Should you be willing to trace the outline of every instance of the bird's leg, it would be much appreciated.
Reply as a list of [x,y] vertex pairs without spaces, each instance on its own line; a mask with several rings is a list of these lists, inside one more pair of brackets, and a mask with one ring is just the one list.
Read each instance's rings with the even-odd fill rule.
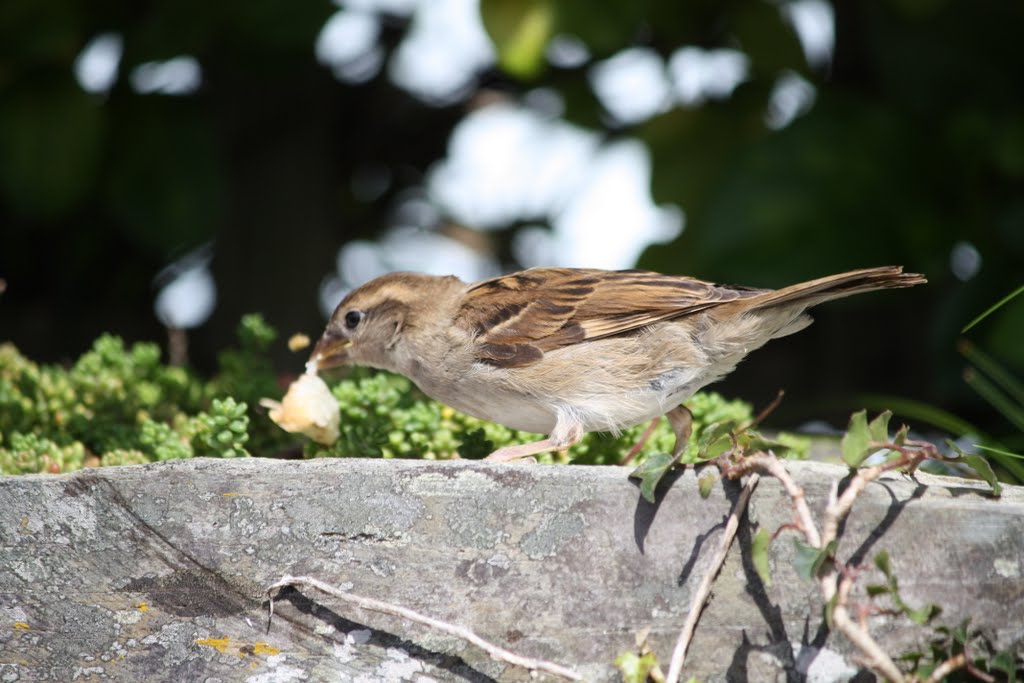
[[[673,453],[673,458],[677,458],[685,449],[688,443],[692,426],[692,414],[683,404],[668,412],[665,416],[669,419],[670,425],[676,437],[676,441]],[[655,417],[641,435],[637,442],[620,462],[621,465],[626,465],[640,452],[657,427],[660,417]]]
[[580,441],[584,433],[582,425],[577,422],[560,418],[550,436],[546,439],[529,443],[499,448],[485,458],[485,460],[496,462],[507,462],[546,452],[566,449]]
[[673,460],[676,460],[685,450],[688,444],[692,429],[693,415],[685,405],[681,405],[669,411],[666,416],[676,437],[676,442],[673,451]]
[[649,425],[641,435],[636,443],[620,462],[620,465],[627,465],[642,449],[653,434],[661,418],[660,416],[652,419]]

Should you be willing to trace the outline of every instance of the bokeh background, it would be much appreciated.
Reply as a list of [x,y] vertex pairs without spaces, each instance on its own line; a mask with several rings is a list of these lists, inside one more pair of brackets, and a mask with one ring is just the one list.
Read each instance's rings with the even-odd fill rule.
[[[0,284],[0,336],[40,362],[70,362],[102,332],[165,342],[168,327],[187,331],[189,364],[208,372],[244,313],[259,311],[281,332],[316,335],[343,291],[385,271],[415,269],[477,279],[536,264],[651,269],[730,283],[774,287],[846,269],[896,263],[929,276],[928,287],[868,295],[822,307],[812,328],[760,351],[719,388],[763,406],[783,387],[788,397],[774,418],[784,427],[823,417],[836,423],[867,394],[898,396],[950,411],[996,433],[1009,427],[964,382],[956,342],[962,326],[1024,280],[1024,3],[1000,1],[884,0],[878,2],[609,0],[600,3],[542,0],[143,1],[5,0],[0,6]],[[1024,297],[1005,306],[969,335],[1017,376],[1024,372]],[[274,352],[282,372],[299,370],[303,358],[288,353],[282,340]]]

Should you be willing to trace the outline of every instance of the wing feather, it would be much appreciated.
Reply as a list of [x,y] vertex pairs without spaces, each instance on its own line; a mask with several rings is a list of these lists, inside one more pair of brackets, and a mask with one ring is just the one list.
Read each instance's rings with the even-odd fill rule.
[[591,269],[536,268],[478,283],[467,292],[457,319],[477,336],[479,360],[501,367],[520,367],[540,361],[544,353],[584,341],[633,332],[652,324],[689,315],[723,303],[756,295],[765,291],[721,286],[682,276],[670,276],[648,271],[606,271]]

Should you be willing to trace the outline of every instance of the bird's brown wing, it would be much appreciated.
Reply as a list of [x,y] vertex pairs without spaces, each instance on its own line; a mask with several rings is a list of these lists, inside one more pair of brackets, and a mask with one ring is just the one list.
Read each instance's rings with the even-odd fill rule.
[[633,331],[658,322],[691,314],[725,302],[756,295],[763,291],[720,286],[687,277],[665,275],[647,271],[606,271],[591,269],[536,268],[480,282],[469,289],[464,299],[458,319],[477,339],[479,360],[500,367],[521,367],[539,361],[546,352],[581,342]]

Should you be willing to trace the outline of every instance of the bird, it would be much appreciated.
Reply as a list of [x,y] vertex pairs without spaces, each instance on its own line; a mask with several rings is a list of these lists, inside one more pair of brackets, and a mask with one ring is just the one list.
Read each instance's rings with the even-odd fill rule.
[[497,449],[486,458],[493,461],[510,461],[570,447],[591,431],[618,432],[650,420],[649,434],[660,417],[667,416],[676,438],[673,456],[681,453],[689,439],[692,419],[683,402],[699,390],[731,373],[742,359],[771,340],[798,332],[813,322],[806,309],[824,302],[872,290],[909,287],[927,282],[923,275],[903,272],[902,266],[883,266],[834,274],[775,290],[716,284],[689,277],[639,270],[538,267],[469,284],[456,277],[403,272],[382,275],[350,291],[336,307],[308,360],[307,369],[314,372],[344,365],[361,365],[399,373],[413,381],[426,395],[459,411],[518,430],[548,435],[542,440]]

